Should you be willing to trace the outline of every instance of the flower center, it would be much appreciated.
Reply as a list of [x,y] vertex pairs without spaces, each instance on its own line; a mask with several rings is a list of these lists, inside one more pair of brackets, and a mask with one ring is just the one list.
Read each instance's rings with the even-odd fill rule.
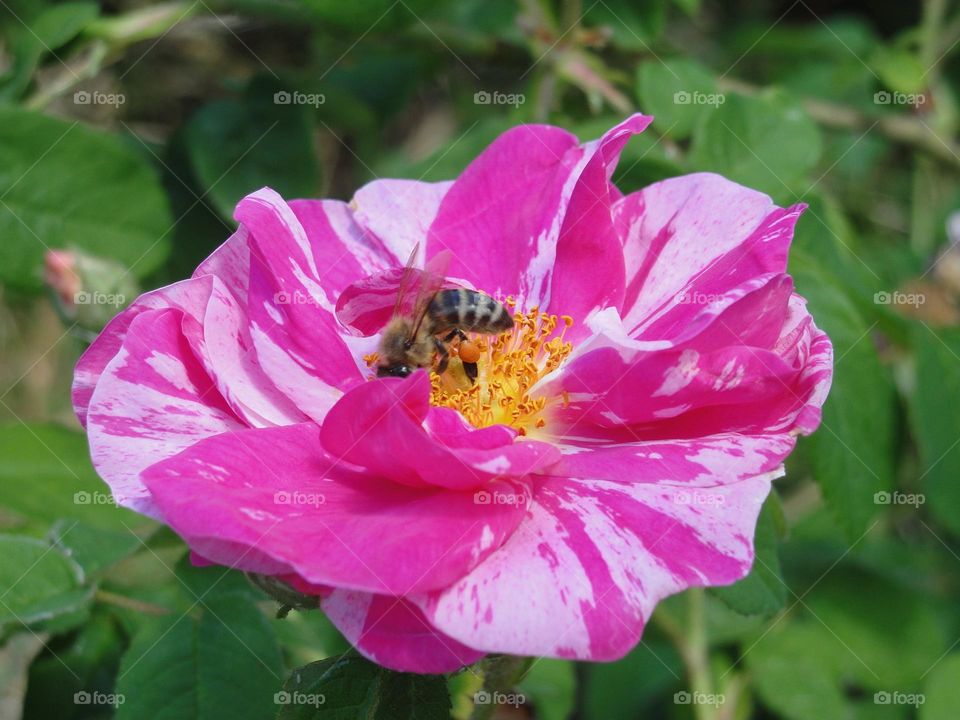
[[[572,351],[572,343],[564,341],[565,332],[573,323],[573,318],[540,312],[537,306],[526,312],[514,312],[514,329],[493,337],[476,336],[472,341],[480,350],[478,381],[471,385],[462,374],[462,366],[451,358],[451,369],[442,375],[431,374],[431,404],[456,409],[474,426],[483,427],[495,424],[509,425],[525,435],[546,425],[548,398],[544,396],[532,397],[530,391],[539,380],[557,368]],[[516,303],[511,297],[504,302],[512,310]],[[451,349],[451,355],[457,352],[455,344]]]

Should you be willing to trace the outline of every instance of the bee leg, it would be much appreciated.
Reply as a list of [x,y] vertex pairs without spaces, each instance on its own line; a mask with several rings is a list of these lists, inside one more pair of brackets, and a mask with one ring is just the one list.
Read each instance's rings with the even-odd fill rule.
[[443,343],[450,343],[454,338],[458,338],[461,341],[466,340],[467,336],[458,328],[453,328],[443,339]]
[[437,352],[440,356],[440,359],[436,368],[435,372],[439,375],[446,371],[450,356],[445,343],[435,339],[435,347]]
[[478,377],[478,363],[461,362],[465,373],[470,380],[471,384],[475,383]]

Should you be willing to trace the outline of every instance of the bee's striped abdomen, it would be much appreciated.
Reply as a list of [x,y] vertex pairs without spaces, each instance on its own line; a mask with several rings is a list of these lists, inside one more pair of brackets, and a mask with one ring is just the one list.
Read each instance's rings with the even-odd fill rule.
[[459,288],[440,290],[431,301],[428,311],[436,326],[437,332],[455,327],[465,331],[494,334],[510,329],[513,325],[513,319],[508,310],[502,304],[486,294],[472,290]]

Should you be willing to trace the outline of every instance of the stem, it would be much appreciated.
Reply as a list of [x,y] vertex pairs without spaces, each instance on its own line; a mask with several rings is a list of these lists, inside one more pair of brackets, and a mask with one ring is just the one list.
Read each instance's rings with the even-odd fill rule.
[[[705,592],[703,588],[696,587],[688,589],[688,626],[686,636],[686,650],[683,654],[690,680],[691,692],[712,695],[714,691],[712,675],[709,663],[709,649],[706,630],[705,615]],[[693,707],[698,720],[712,720],[716,715],[716,707],[706,703],[695,703]]]
[[94,595],[94,599],[100,602],[117,606],[143,613],[155,615],[163,615],[170,614],[170,610],[166,608],[101,589],[98,589]]
[[493,717],[498,705],[492,701],[495,693],[509,693],[515,685],[525,674],[533,663],[533,658],[505,655],[491,656],[481,663],[484,675],[484,679],[481,691],[489,695],[491,701],[484,704],[475,704],[470,720],[488,720]]

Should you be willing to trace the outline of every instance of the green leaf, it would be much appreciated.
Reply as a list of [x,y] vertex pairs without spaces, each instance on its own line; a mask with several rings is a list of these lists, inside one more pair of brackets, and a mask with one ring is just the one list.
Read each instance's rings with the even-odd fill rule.
[[189,552],[176,563],[175,573],[183,587],[188,603],[192,604],[198,598],[205,602],[209,599],[232,595],[241,595],[252,601],[262,599],[265,595],[250,583],[243,572],[218,565],[196,566],[191,563]]
[[834,346],[834,377],[830,393],[824,406],[822,426],[810,437],[801,441],[809,455],[814,477],[821,487],[828,504],[850,541],[856,540],[867,530],[881,506],[875,503],[876,494],[890,490],[893,486],[896,424],[894,412],[896,398],[892,378],[881,364],[871,336],[871,328],[841,288],[808,257],[796,252],[790,260],[798,291],[808,299],[808,306],[818,325],[828,333]]
[[642,716],[641,711],[652,703],[656,697],[681,683],[685,673],[680,657],[672,644],[658,639],[648,631],[638,645],[621,660],[609,663],[588,664],[586,668],[586,681],[583,690],[583,715],[586,720],[602,720]]
[[686,139],[691,133],[698,120],[716,109],[725,102],[726,96],[718,92],[712,74],[696,61],[685,58],[677,58],[664,61],[654,59],[640,64],[637,74],[637,97],[643,112],[654,115],[654,127],[678,139]]
[[24,531],[43,535],[56,519],[67,517],[101,528],[114,528],[125,531],[124,524],[132,528],[143,527],[146,522],[142,516],[114,505],[107,486],[99,479],[90,462],[87,440],[84,434],[51,424],[23,424],[18,422],[0,425],[0,491],[0,506],[11,511],[22,519]]
[[70,122],[12,107],[0,107],[0,237],[0,282],[27,291],[40,290],[43,253],[49,248],[75,247],[100,256],[108,256],[129,268],[139,278],[156,269],[167,255],[172,219],[158,177],[144,156],[114,136],[91,130],[77,122]]
[[451,704],[445,680],[442,676],[421,675],[393,672],[354,655],[318,661],[294,670],[276,699],[282,704],[277,720],[306,720],[320,716],[333,720],[352,720],[361,717],[371,720],[448,720]]
[[74,698],[75,693],[82,691],[111,694],[125,639],[111,615],[100,610],[94,610],[85,624],[74,634],[48,641],[49,652],[45,653],[34,662],[30,669],[24,718],[72,718],[82,716]]
[[10,41],[13,58],[12,68],[0,79],[0,98],[9,99],[16,97],[25,90],[37,65],[44,56],[67,43],[83,30],[100,13],[96,2],[67,2],[44,9],[31,20],[26,21],[26,26],[17,23],[11,24]]
[[916,388],[912,401],[910,416],[919,447],[921,462],[919,476],[928,511],[941,523],[953,532],[960,535],[960,516],[956,511],[960,504],[960,445],[956,442],[960,434],[960,416],[957,412],[960,402],[960,330],[915,325],[911,334],[912,345],[916,354]]
[[787,720],[808,720],[812,718],[841,718],[847,716],[846,703],[837,672],[836,663],[824,662],[820,634],[811,626],[800,623],[781,624],[758,639],[744,657],[753,679],[753,685],[762,703]]
[[726,92],[724,102],[715,110],[704,115],[702,123],[696,128],[689,160],[697,170],[715,171],[745,185],[763,190],[776,196],[788,195],[791,200],[793,187],[816,165],[820,155],[822,142],[819,130],[799,104],[783,93],[768,92],[750,98]]
[[803,601],[813,617],[822,652],[830,654],[842,665],[845,679],[875,691],[905,690],[918,685],[934,660],[947,649],[945,629],[936,611],[926,598],[912,589],[846,564],[843,573],[829,573]]
[[931,669],[925,683],[923,691],[925,698],[924,704],[920,706],[919,715],[920,720],[954,720],[957,715],[957,709],[960,705],[960,653],[954,653],[938,661]]
[[870,59],[870,65],[883,81],[887,87],[895,91],[908,94],[922,92],[926,86],[926,78],[928,69],[920,59],[916,53],[904,47],[879,47]]
[[744,615],[759,615],[770,616],[783,608],[787,597],[787,588],[781,576],[780,565],[777,549],[779,542],[775,516],[777,512],[776,508],[779,503],[774,493],[765,502],[758,518],[754,541],[755,559],[750,573],[743,579],[729,586],[711,588],[710,592],[720,599],[733,610]]
[[536,717],[540,720],[565,720],[573,713],[576,682],[573,662],[551,659],[537,659],[517,687],[533,705],[536,709]]
[[128,531],[116,531],[103,529],[70,519],[61,519],[50,529],[49,538],[52,545],[79,564],[87,576],[99,573],[142,547],[141,542],[136,535]]
[[84,575],[79,565],[46,543],[32,538],[9,535],[0,535],[0,557],[4,558],[0,566],[0,587],[3,591],[0,601],[0,628],[10,625],[36,626],[42,623],[54,622],[58,617],[75,613],[88,606],[91,592],[83,587]]
[[231,217],[237,201],[264,186],[269,186],[288,199],[315,196],[319,190],[320,171],[313,139],[314,128],[311,113],[314,105],[306,104],[308,100],[320,104],[321,94],[295,92],[268,81],[255,81],[250,84],[241,98],[220,100],[204,106],[191,119],[186,129],[185,139],[193,168],[205,192],[224,217]]
[[275,715],[274,694],[280,686],[282,674],[282,658],[276,640],[264,615],[251,603],[237,596],[205,600],[199,620],[191,615],[168,616],[141,629],[122,658],[116,690],[126,698],[115,716],[117,720],[148,718],[158,720],[208,720],[221,718],[235,720],[261,720]]

